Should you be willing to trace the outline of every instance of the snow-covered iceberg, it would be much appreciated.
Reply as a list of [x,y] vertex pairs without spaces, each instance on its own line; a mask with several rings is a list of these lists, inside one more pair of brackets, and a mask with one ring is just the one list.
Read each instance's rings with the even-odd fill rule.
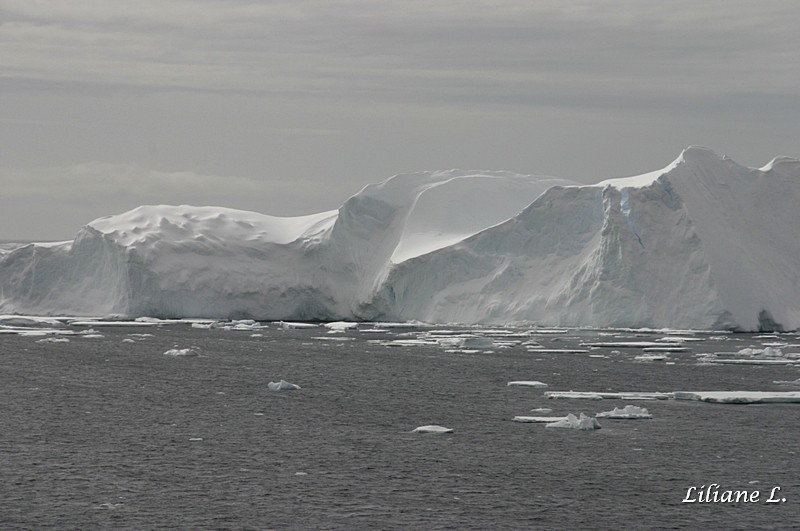
[[605,181],[593,186],[554,186],[517,216],[463,241],[397,265],[384,282],[379,297],[386,318],[434,321],[487,322],[530,321],[554,326],[657,327],[700,329],[797,329],[800,325],[800,285],[797,281],[797,265],[800,261],[800,207],[800,160],[780,158],[760,169],[746,168],[703,148],[691,147],[666,168],[643,176]]
[[0,312],[46,315],[105,315],[351,321],[369,320],[480,323],[532,322],[548,326],[637,327],[687,329],[787,330],[800,328],[800,284],[796,280],[796,266],[800,261],[800,160],[779,157],[760,169],[743,167],[704,148],[691,147],[664,169],[639,176],[583,185],[563,180],[498,172],[442,171],[400,175],[364,188],[335,211],[287,219],[216,207],[146,206],[91,222],[71,242],[23,245],[0,253]]
[[285,218],[217,207],[169,206],[142,206],[122,214],[100,218],[83,227],[74,241],[57,244],[29,244],[0,255],[0,313],[25,313],[37,315],[148,315],[164,317],[251,318],[262,320],[359,320],[358,315],[377,316],[374,311],[365,311],[393,265],[420,254],[444,247],[513,216],[551,186],[574,184],[566,180],[501,172],[470,172],[455,170],[401,175],[365,187],[336,210],[301,217]]

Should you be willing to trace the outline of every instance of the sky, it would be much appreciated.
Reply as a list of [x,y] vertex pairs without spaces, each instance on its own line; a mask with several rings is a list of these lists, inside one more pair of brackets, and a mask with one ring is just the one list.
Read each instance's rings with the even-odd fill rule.
[[218,205],[277,215],[298,215],[335,209],[366,184],[411,171],[457,168],[555,176],[589,183],[648,172],[668,165],[688,145],[703,145],[746,166],[760,167],[777,155],[800,157],[800,4],[796,0],[724,1],[558,0],[346,0],[0,0],[0,240],[69,240],[90,220],[146,204]]

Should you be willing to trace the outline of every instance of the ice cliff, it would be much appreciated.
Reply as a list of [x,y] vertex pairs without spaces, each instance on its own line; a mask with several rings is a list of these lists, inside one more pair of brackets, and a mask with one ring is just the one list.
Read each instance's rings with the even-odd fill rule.
[[30,244],[0,253],[0,313],[83,315],[146,315],[172,317],[252,317],[262,319],[352,319],[364,303],[370,302],[394,263],[446,246],[515,215],[550,186],[573,184],[563,179],[520,175],[507,172],[469,172],[453,170],[399,175],[364,188],[336,210],[308,216],[284,218],[217,207],[170,206],[142,206],[122,214],[100,218],[81,229],[74,241],[57,244]]
[[32,244],[0,252],[0,312],[43,314],[110,314],[197,317],[250,317],[262,319],[362,319],[476,323],[534,322],[547,325],[757,329],[800,329],[800,160],[779,157],[760,169],[743,167],[704,148],[691,147],[662,171],[585,186],[563,180],[498,172],[429,172],[401,175],[364,188],[336,211],[295,218],[281,218],[215,207],[149,206],[94,221],[82,229],[74,241],[48,245]]

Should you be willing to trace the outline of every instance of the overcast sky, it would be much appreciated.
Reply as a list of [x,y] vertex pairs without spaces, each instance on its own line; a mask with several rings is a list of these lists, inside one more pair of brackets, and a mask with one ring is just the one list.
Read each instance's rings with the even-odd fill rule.
[[688,145],[704,145],[747,166],[761,166],[777,155],[800,156],[800,3],[795,0],[649,1],[283,0],[0,0],[0,239],[68,239],[90,220],[147,203],[213,204],[279,215],[303,214],[336,208],[365,184],[410,171],[453,168],[510,170],[589,182],[647,172],[667,165]]

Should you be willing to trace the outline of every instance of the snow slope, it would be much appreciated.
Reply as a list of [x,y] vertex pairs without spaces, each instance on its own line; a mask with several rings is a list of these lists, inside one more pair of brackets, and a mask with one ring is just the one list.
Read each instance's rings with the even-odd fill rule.
[[800,329],[800,207],[800,160],[779,157],[762,168],[745,168],[704,148],[690,147],[665,169],[638,176],[584,185],[558,179],[499,172],[440,171],[400,175],[366,187],[335,211],[293,218],[280,218],[216,207],[148,206],[94,221],[81,230],[74,241],[6,248],[0,254],[0,313],[251,318],[277,320],[372,320],[483,323],[531,322],[557,326],[606,326],[697,329]]
[[590,186],[553,186],[516,217],[448,247],[409,260],[393,269],[372,306],[378,317],[395,320],[454,321],[469,323],[496,323],[530,321],[548,325],[760,329],[800,328],[800,241],[797,237],[800,221],[800,160],[780,158],[759,169],[745,168],[706,149],[691,146],[663,170],[636,177],[611,180]]
[[143,206],[122,214],[98,219],[85,226],[74,241],[57,244],[31,244],[0,254],[0,311],[32,314],[123,315],[154,315],[168,317],[255,317],[261,319],[352,319],[357,308],[370,300],[394,262],[400,262],[421,253],[441,248],[515,215],[552,184],[573,184],[561,179],[519,175],[506,172],[470,172],[453,170],[399,175],[364,188],[337,210],[289,219],[217,207],[167,206]]

